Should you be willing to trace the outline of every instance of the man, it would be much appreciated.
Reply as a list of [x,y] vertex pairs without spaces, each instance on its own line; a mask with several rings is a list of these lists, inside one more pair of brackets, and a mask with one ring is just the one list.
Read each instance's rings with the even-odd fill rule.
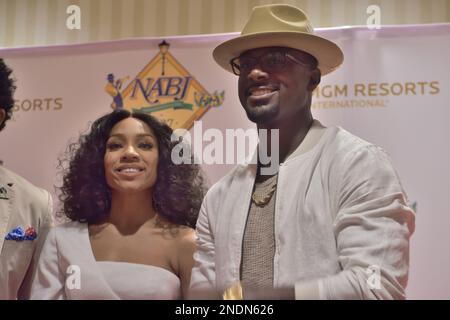
[[387,155],[379,148],[337,127],[324,128],[311,114],[311,97],[322,76],[337,68],[343,62],[343,55],[337,44],[315,35],[306,15],[299,9],[288,5],[279,4],[261,6],[254,9],[240,36],[219,45],[212,54],[219,65],[239,76],[239,98],[249,119],[256,123],[258,130],[279,130],[279,145],[268,145],[269,154],[280,161],[278,172],[264,176],[262,163],[239,165],[210,189],[204,200],[197,224],[198,245],[191,280],[192,298],[207,298],[203,295],[213,289],[226,299],[405,299],[409,258],[409,239],[414,229],[414,213],[407,207],[404,192]]
[[[38,244],[42,243],[52,223],[52,200],[50,195],[47,191],[37,188],[23,178],[0,165],[0,300],[23,298],[28,297],[29,280],[33,271],[33,265],[37,258]],[[4,128],[7,120],[11,118],[14,103],[13,96],[15,88],[11,75],[12,71],[5,65],[4,61],[0,58],[0,131]]]

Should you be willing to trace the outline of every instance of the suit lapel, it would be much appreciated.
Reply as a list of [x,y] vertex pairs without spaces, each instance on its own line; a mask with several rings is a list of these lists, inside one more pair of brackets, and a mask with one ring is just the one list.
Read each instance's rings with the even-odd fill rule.
[[0,167],[0,187],[2,190],[0,202],[0,253],[3,246],[4,241],[5,237],[10,230],[8,230],[9,221],[13,211],[13,206],[15,199],[14,185],[7,180],[6,180]]

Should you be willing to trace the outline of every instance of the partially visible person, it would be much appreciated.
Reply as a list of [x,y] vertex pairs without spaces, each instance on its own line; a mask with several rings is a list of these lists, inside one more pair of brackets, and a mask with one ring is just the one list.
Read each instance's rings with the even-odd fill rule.
[[[36,187],[22,177],[0,165],[0,300],[27,298],[29,293],[29,283],[35,262],[39,255],[40,246],[52,224],[52,199],[50,194],[45,190]],[[14,104],[13,95],[16,87],[12,78],[12,71],[0,58],[0,132],[4,129],[7,121],[11,118]],[[5,152],[7,146],[2,146],[1,150]],[[21,146],[13,146],[18,148]]]
[[81,136],[78,142],[69,146],[67,157],[62,163],[64,174],[60,197],[63,206],[61,213],[72,221],[56,227],[51,231],[45,244],[33,283],[31,298],[36,299],[180,299],[185,297],[188,290],[195,246],[194,228],[204,192],[203,179],[199,165],[175,165],[171,159],[172,148],[179,142],[171,142],[172,129],[152,116],[142,113],[119,109],[96,120],[87,134]]

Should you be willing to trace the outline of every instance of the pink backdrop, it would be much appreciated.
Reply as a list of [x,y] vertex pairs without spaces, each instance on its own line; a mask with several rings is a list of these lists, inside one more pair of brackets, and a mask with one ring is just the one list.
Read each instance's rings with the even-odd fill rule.
[[[450,135],[450,112],[448,107],[450,80],[448,60],[450,53],[450,24],[437,25],[386,27],[379,30],[369,30],[365,28],[339,28],[318,30],[319,33],[337,42],[345,52],[345,62],[339,70],[323,78],[318,96],[314,99],[313,114],[326,125],[338,125],[363,138],[385,148],[391,155],[411,202],[417,210],[416,231],[411,240],[411,265],[408,297],[413,299],[450,298],[450,207],[447,199],[450,188],[450,153],[447,139]],[[128,76],[132,79],[159,51],[157,44],[163,39],[132,39],[120,41],[93,44],[32,48],[0,49],[0,54],[14,70],[18,86],[16,96],[18,107],[14,117],[0,135],[0,158],[6,166],[24,176],[36,184],[54,193],[54,185],[60,183],[56,170],[56,160],[69,141],[88,128],[88,122],[110,111],[111,99],[104,90],[107,73],[113,73],[119,77]],[[217,66],[211,56],[212,49],[219,43],[237,34],[164,38],[171,44],[170,52],[209,92],[225,90],[225,103],[220,107],[211,109],[202,118],[203,129],[216,128],[223,132],[227,129],[254,128],[253,124],[247,120],[237,97],[237,78]],[[233,165],[203,165],[211,184],[223,176]]]

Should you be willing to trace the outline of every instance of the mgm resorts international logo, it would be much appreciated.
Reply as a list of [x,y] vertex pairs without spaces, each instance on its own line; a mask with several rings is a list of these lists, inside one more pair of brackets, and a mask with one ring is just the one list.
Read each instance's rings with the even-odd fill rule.
[[218,107],[223,104],[225,92],[215,92],[211,94],[179,63],[169,51],[169,43],[164,41],[159,44],[159,51],[137,76],[122,89],[124,82],[128,81],[129,77],[120,78],[116,79],[113,73],[108,74],[105,90],[113,99],[111,108],[124,108],[130,110],[138,110],[152,115],[165,122],[174,129],[190,129],[196,120],[202,117],[210,108]]
[[405,97],[432,96],[440,93],[440,85],[439,81],[416,81],[414,82],[397,82],[365,83],[343,84],[324,84],[317,87],[313,94],[314,100],[312,104],[312,108],[320,109],[341,108],[369,108],[388,107],[391,98],[400,96]]

